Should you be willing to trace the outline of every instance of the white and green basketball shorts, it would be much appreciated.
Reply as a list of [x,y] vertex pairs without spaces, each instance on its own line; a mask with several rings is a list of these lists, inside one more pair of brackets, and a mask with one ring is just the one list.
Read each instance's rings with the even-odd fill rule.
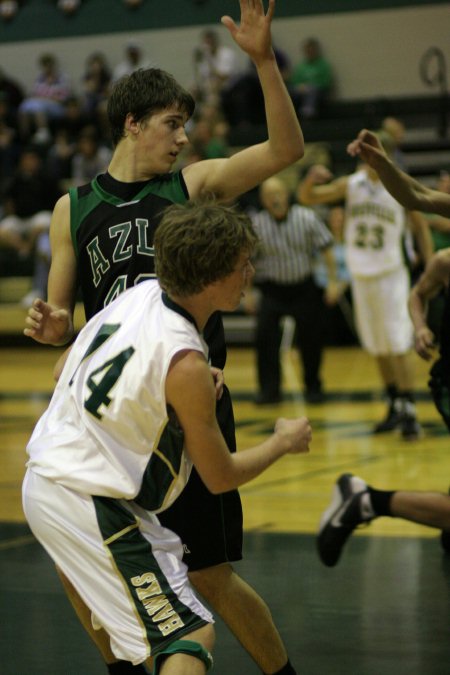
[[131,502],[82,494],[49,480],[29,469],[23,483],[23,503],[25,515],[34,534],[75,588],[92,613],[94,628],[103,627],[110,637],[112,650],[117,658],[137,664],[164,649],[167,645],[207,623],[213,623],[212,615],[198,600],[188,582],[186,565],[182,562],[182,545],[176,534],[160,525],[158,519]]

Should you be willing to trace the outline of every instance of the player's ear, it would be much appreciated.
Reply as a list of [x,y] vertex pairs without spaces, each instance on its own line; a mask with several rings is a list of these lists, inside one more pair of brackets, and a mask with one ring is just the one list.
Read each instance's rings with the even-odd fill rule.
[[125,131],[136,136],[138,132],[139,134],[140,126],[140,125],[138,121],[137,122],[133,114],[134,113],[128,113],[125,119],[125,126],[124,124]]

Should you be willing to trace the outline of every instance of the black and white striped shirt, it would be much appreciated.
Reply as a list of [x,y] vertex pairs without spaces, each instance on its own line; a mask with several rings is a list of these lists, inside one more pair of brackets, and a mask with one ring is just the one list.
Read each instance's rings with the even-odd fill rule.
[[289,209],[286,219],[279,222],[274,219],[267,210],[263,210],[251,216],[252,222],[260,241],[253,263],[256,269],[255,282],[263,282],[267,281],[283,284],[296,284],[310,277],[313,273],[315,258],[318,252],[332,245],[334,240],[332,235],[328,228],[312,209],[293,204]]

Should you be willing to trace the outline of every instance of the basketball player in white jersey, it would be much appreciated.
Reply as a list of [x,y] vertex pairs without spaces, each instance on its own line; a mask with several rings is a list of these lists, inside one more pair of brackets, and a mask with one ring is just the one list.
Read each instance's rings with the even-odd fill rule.
[[222,205],[190,203],[168,207],[154,239],[158,280],[148,280],[127,291],[88,322],[74,344],[48,408],[39,421],[28,445],[29,463],[23,487],[24,512],[34,533],[91,611],[94,625],[107,631],[115,657],[134,665],[153,662],[155,675],[202,675],[209,669],[214,638],[211,613],[196,598],[188,582],[180,538],[160,525],[156,514],[169,507],[185,486],[193,463],[211,492],[225,492],[251,480],[285,454],[308,452],[312,432],[307,418],[277,420],[273,434],[259,445],[231,455],[217,423],[215,411],[216,390],[201,332],[213,312],[235,310],[254,271],[249,259],[257,241],[248,217]]
[[[419,436],[420,430],[416,415],[413,388],[413,371],[410,355],[413,342],[413,328],[407,309],[410,284],[409,272],[403,247],[407,224],[412,227],[422,260],[425,264],[432,254],[431,240],[425,220],[417,213],[408,213],[386,190],[371,166],[362,166],[353,174],[330,181],[331,175],[327,168],[322,166],[312,166],[298,190],[298,197],[301,203],[311,205],[345,200],[346,206],[345,240],[347,263],[352,279],[352,293],[354,304],[356,325],[362,346],[375,357],[389,401],[389,408],[385,419],[375,426],[374,432],[379,433],[399,428],[404,439],[413,440]],[[386,148],[390,143],[390,138],[387,134],[381,135]]]
[[375,170],[383,184],[393,197],[406,208],[439,215],[450,218],[450,194],[423,185],[400,169],[385,152],[376,135],[367,129],[362,129],[358,135],[348,146],[347,151],[352,157],[359,157]]

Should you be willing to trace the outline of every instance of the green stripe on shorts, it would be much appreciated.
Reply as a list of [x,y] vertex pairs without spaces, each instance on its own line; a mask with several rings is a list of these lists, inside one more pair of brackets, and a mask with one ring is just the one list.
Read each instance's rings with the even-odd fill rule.
[[207,623],[183,603],[179,599],[170,586],[153,553],[151,545],[139,530],[139,522],[121,501],[104,497],[93,496],[93,501],[96,511],[98,523],[105,545],[108,549],[118,573],[122,578],[135,609],[145,630],[152,654],[156,654],[168,644],[185,634]]

